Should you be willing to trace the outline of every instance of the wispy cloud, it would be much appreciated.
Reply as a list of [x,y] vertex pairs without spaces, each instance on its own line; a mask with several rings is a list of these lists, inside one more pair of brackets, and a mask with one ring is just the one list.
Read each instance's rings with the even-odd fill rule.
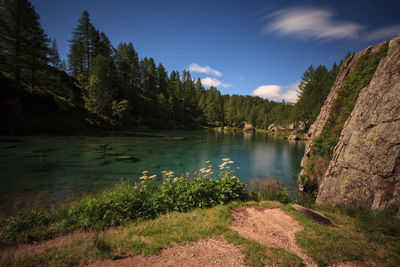
[[294,7],[276,11],[264,17],[270,21],[265,25],[263,29],[265,33],[275,33],[281,36],[286,36],[295,37],[303,39],[313,39],[318,40],[353,38],[358,38],[359,32],[363,29],[362,25],[355,23],[339,21],[334,18],[334,14],[331,10],[322,8],[316,8]]
[[205,73],[203,74],[218,76],[216,77],[221,77],[223,74],[220,72],[214,69],[207,65],[205,66],[201,66],[196,63],[192,63],[188,68],[190,72]]
[[374,40],[388,39],[392,37],[396,36],[400,34],[400,24],[396,24],[398,25],[393,25],[380,28],[376,29],[371,31],[365,35],[365,40],[369,41]]
[[298,98],[297,92],[299,83],[295,83],[293,84],[288,86],[272,85],[264,85],[260,86],[253,91],[251,95],[259,96],[266,99],[277,101],[285,100],[287,102],[297,102]]
[[373,29],[369,29],[365,26],[357,23],[352,22],[340,21],[332,10],[324,8],[308,7],[301,7],[300,6],[279,10],[266,15],[262,18],[268,20],[267,24],[263,28],[263,33],[274,33],[280,36],[293,37],[305,40],[326,40],[349,39],[358,39],[362,41],[371,41],[388,39],[400,34],[400,24],[386,26],[381,28]]
[[227,84],[223,83],[219,80],[215,78],[207,77],[201,79],[201,83],[206,86],[224,87],[230,87],[233,85],[231,84]]

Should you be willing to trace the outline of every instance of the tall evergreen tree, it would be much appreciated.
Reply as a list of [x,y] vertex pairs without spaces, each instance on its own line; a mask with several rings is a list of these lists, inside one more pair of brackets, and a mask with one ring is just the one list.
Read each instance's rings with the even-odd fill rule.
[[51,41],[51,44],[49,56],[49,62],[52,66],[56,68],[61,69],[62,62],[61,61],[58,50],[57,45],[56,39],[54,37]]
[[17,88],[23,80],[27,81],[34,90],[37,82],[37,76],[44,70],[47,63],[47,56],[49,51],[47,35],[44,32],[39,21],[39,17],[31,3],[27,0],[2,0],[0,3],[0,46],[1,56],[4,61],[2,65],[3,69],[8,68],[12,68]]
[[85,80],[88,80],[93,57],[95,53],[95,44],[97,44],[96,40],[98,39],[97,33],[94,27],[90,21],[89,13],[85,10],[82,14],[78,21],[78,25],[74,28],[72,40],[70,42],[71,47],[69,56],[69,68],[72,75],[77,76],[80,74],[82,74]]
[[108,58],[98,54],[94,60],[92,69],[90,74],[89,81],[86,87],[85,86],[84,96],[83,96],[87,110],[99,117],[106,120],[110,120],[112,116],[112,112],[113,102],[115,100],[116,94],[115,87],[112,79],[113,73],[113,64],[112,60]]

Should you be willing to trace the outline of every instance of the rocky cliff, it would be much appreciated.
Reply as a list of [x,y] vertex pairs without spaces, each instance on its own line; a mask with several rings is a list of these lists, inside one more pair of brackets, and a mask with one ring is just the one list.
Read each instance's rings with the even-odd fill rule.
[[[301,189],[318,191],[316,202],[320,204],[340,205],[345,204],[360,204],[369,206],[373,208],[381,208],[393,204],[400,204],[400,53],[400,36],[392,39],[389,43],[385,42],[361,51],[346,59],[326,101],[316,121],[309,129],[305,155],[302,161],[302,170],[299,176],[299,184]],[[363,68],[372,68],[375,59],[376,64],[370,78],[364,78],[369,75],[363,73]],[[350,93],[345,92],[362,83],[367,83],[358,91]],[[341,105],[347,105],[348,112],[343,108],[336,108]],[[336,123],[342,119],[344,124]],[[334,131],[338,132],[337,137],[334,136]]]

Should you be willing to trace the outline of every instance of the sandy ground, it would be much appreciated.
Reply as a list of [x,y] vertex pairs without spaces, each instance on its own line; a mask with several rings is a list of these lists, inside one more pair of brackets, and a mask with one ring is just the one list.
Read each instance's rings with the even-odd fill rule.
[[170,248],[166,248],[161,251],[159,255],[149,256],[138,255],[128,258],[117,260],[108,260],[100,262],[95,262],[89,265],[90,267],[99,266],[109,267],[120,266],[141,266],[145,267],[162,266],[245,266],[243,260],[243,256],[238,248],[234,245],[228,243],[224,240],[219,240],[210,239],[206,240],[202,240],[195,243],[184,245],[186,246],[179,246],[175,245]]
[[229,226],[233,230],[245,237],[256,241],[270,247],[278,247],[283,248],[295,254],[301,258],[307,266],[317,266],[302,250],[296,243],[295,233],[303,229],[301,225],[290,215],[278,208],[271,209],[267,209],[260,207],[250,206],[248,207],[238,207],[231,212],[234,219]]

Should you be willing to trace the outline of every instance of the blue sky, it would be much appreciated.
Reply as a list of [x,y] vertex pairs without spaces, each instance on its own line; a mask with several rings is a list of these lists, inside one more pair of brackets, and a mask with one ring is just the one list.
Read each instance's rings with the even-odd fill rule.
[[334,62],[339,62],[347,52],[355,52],[400,34],[400,1],[355,1],[351,0],[321,1],[263,1],[259,0],[199,1],[166,1],[138,0],[134,1],[112,0],[84,0],[76,1],[32,0],[44,29],[50,38],[56,38],[61,56],[65,59],[69,49],[68,40],[83,10],[88,10],[93,24],[101,31],[105,32],[115,47],[121,42],[132,42],[140,57],[153,57],[157,63],[161,62],[169,71],[189,69],[194,77],[200,77],[205,86],[214,85],[224,94],[252,94],[276,100],[296,101],[296,87],[308,65],[326,65],[329,69]]

